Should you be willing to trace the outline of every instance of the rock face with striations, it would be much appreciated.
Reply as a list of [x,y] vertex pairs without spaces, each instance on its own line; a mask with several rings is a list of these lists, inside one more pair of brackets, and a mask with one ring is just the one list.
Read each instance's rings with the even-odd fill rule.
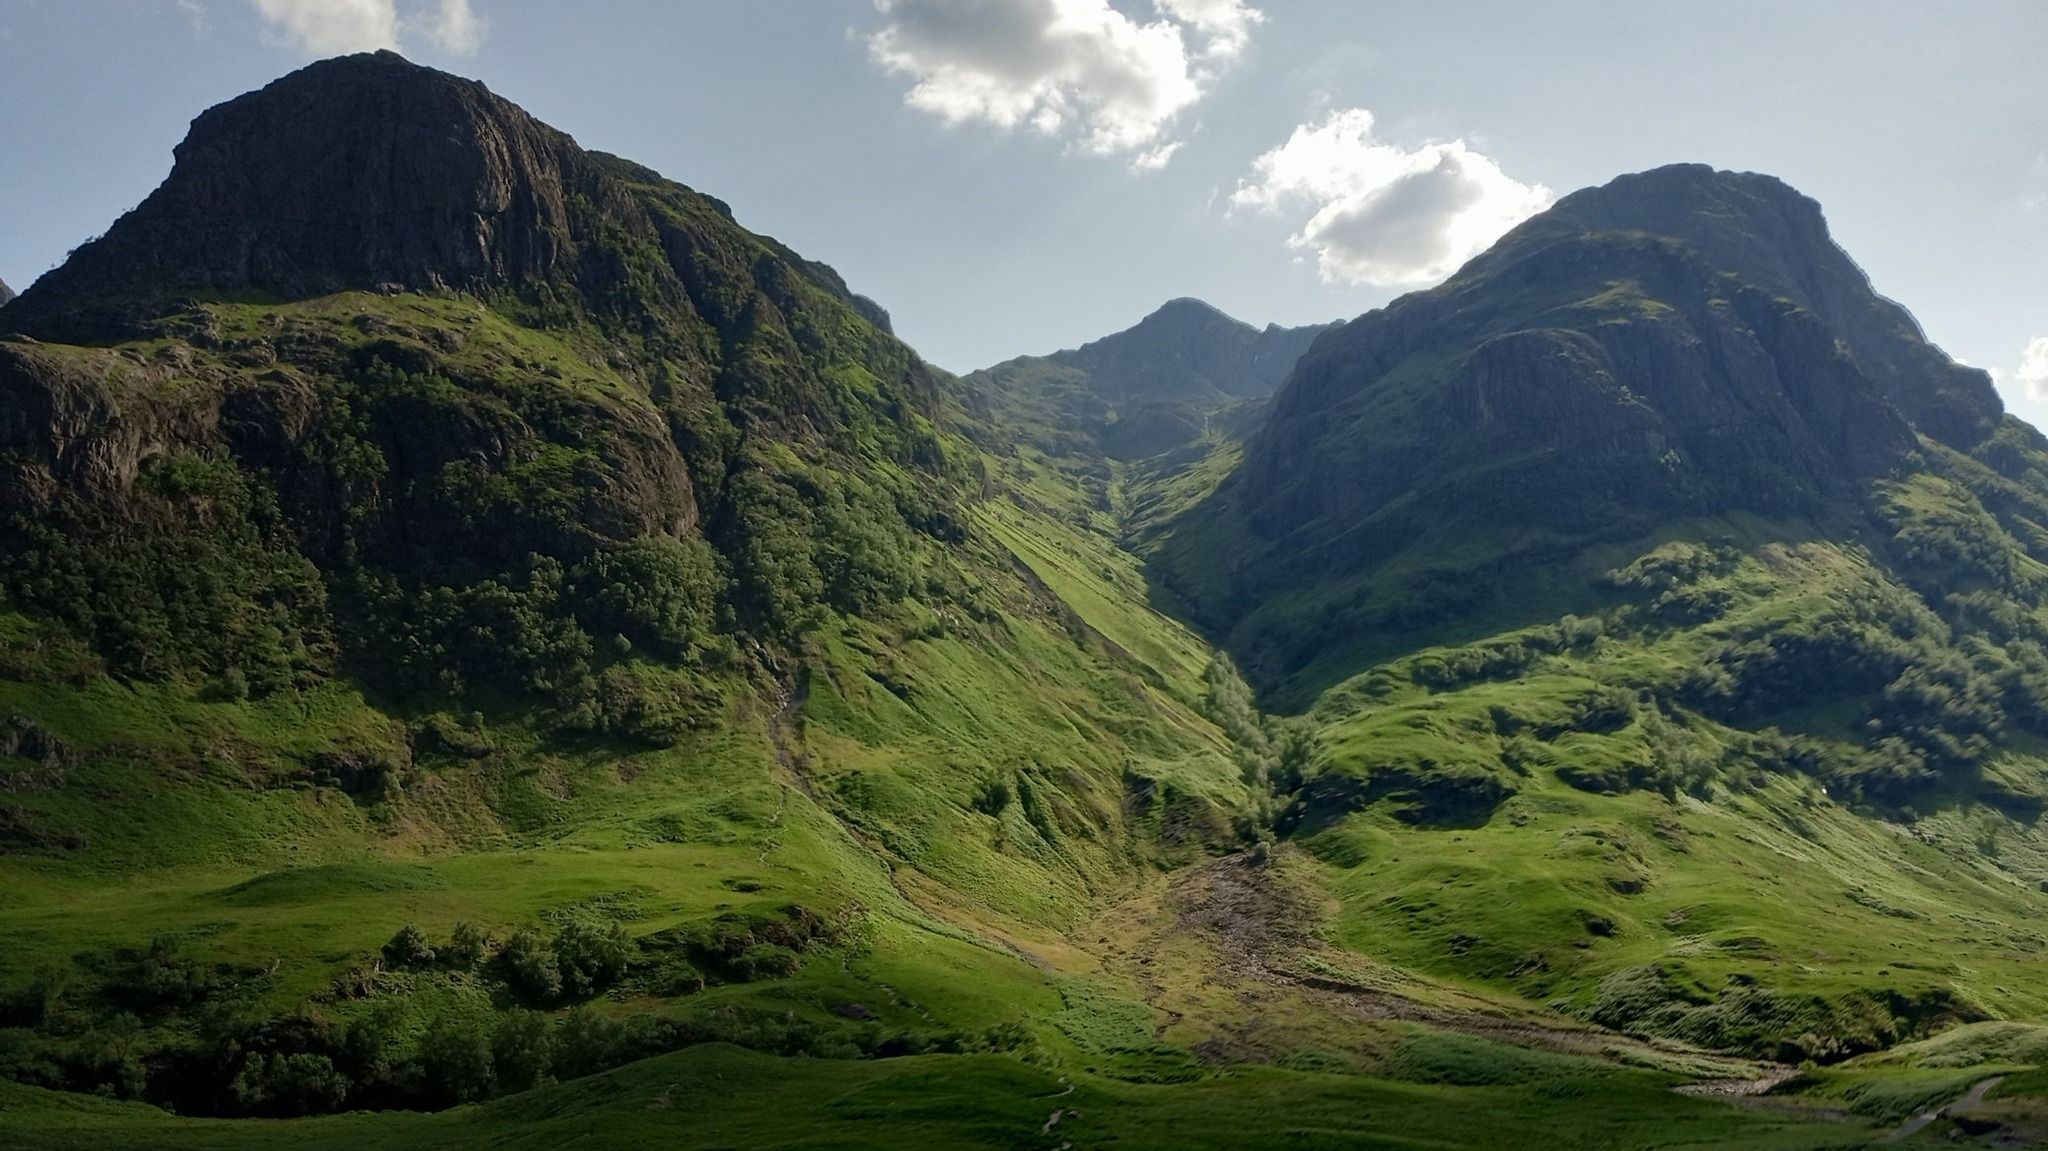
[[596,162],[569,139],[468,80],[415,67],[391,52],[317,64],[201,114],[178,149],[172,174],[149,198],[30,291],[14,324],[54,325],[89,308],[144,314],[165,300],[204,293],[256,293],[288,300],[367,286],[480,289],[573,276],[574,241],[603,215],[635,214]]
[[[832,477],[835,513],[862,516],[899,543],[914,532],[899,508],[918,506],[924,527],[941,521],[940,379],[887,331],[887,316],[825,267],[740,227],[723,204],[621,159],[590,152],[479,85],[380,53],[323,61],[199,116],[160,189],[0,312],[0,553],[117,579],[147,570],[151,547],[244,548],[225,564],[254,564],[246,591],[262,600],[304,595],[264,588],[260,569],[327,574],[347,599],[599,569],[613,551],[668,539],[735,553],[734,614],[759,619],[777,609],[751,602],[745,572],[758,533],[777,532],[778,562],[806,572],[825,536],[810,523],[821,475]],[[106,555],[71,556],[63,540],[105,540]],[[27,589],[59,586],[24,569],[0,574]],[[89,590],[51,607],[91,603]]]
[[[1382,636],[1472,610],[1473,588],[1509,586],[1513,572],[1540,570],[1598,541],[1632,538],[1674,521],[1743,513],[1799,522],[1854,519],[1875,479],[1917,464],[1920,433],[1962,449],[1981,441],[1998,425],[2001,407],[1984,374],[1957,366],[1925,342],[1908,314],[1880,296],[1830,237],[1816,204],[1772,178],[1685,166],[1631,176],[1571,196],[1512,232],[1440,287],[1412,294],[1322,337],[1298,364],[1239,468],[1163,550],[1153,572],[1213,629],[1233,638],[1246,665],[1271,680],[1292,674],[1346,636]],[[1318,604],[1313,627],[1279,619],[1277,601]],[[1238,558],[1226,573],[1214,571],[1219,540]]]

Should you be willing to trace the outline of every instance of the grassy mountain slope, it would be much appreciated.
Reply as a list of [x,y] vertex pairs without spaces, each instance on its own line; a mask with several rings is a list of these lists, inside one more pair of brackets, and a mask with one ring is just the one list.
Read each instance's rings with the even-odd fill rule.
[[[925,366],[834,273],[740,227],[719,202],[565,138],[477,86],[381,55],[326,62],[200,117],[163,189],[0,316],[0,932],[0,1129],[20,1147],[387,1145],[1249,1146],[1816,1147],[1860,1146],[1961,1078],[2038,1062],[2027,1034],[1945,1025],[2042,1009],[2024,975],[2042,900],[2033,712],[2038,436],[2009,420],[1977,440],[1932,438],[1796,304],[1754,293],[1727,315],[1699,258],[1641,238],[1617,243],[1670,275],[1571,313],[1653,319],[1654,334],[1591,339],[1612,362],[1589,400],[1571,372],[1584,340],[1530,379],[1584,405],[1617,508],[1641,479],[1638,443],[1673,444],[1704,478],[1666,483],[1622,528],[1571,526],[1567,558],[1466,582],[1543,596],[1446,610],[1373,647],[1349,626],[1288,635],[1291,682],[1231,634],[1257,682],[1315,703],[1285,720],[1261,714],[1233,664],[1164,606],[1214,625],[1247,573],[1182,564],[1199,538],[1270,559],[1288,546],[1233,517],[1286,416],[1248,445],[1227,405],[1268,385],[1311,335],[1247,329],[1186,305],[1161,314],[1199,329],[955,382]],[[1824,466],[1741,452],[1718,418],[1627,383],[1628,355],[1692,355],[1651,291],[1673,285],[1741,363],[1819,368],[1804,401],[1754,394]],[[1743,1109],[1673,1087],[1778,1082],[1809,1056],[1808,1099]],[[1133,396],[1208,420],[1200,435],[1119,441]],[[1426,555],[1499,559],[1490,523],[1452,518]],[[1284,586],[1265,620],[1336,593]],[[1340,331],[1314,343],[1333,373],[1357,352]],[[1506,403],[1520,378],[1504,367],[1473,395]],[[1521,322],[1506,308],[1470,318],[1495,340]],[[1346,575],[1375,595],[1401,560]],[[2001,1103],[2023,1130],[2031,1087]],[[1303,537],[1342,536],[1332,508]]]

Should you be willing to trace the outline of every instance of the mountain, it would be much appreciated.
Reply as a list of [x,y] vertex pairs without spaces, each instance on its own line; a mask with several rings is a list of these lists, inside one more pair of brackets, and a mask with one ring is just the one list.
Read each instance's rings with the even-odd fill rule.
[[[1436,288],[1406,296],[1321,338],[1300,362],[1237,463],[1141,539],[1152,579],[1228,649],[1270,706],[1300,714],[1317,738],[1307,761],[1275,782],[1276,830],[1330,865],[1345,936],[1431,975],[1498,985],[1633,1033],[1830,1061],[1979,1019],[2036,1015],[1987,974],[2020,953],[1968,923],[2017,925],[2043,913],[2048,716],[2047,440],[2001,410],[1985,374],[1949,362],[1833,243],[1814,204],[1773,178],[1689,166],[1627,177],[1562,199]],[[1891,959],[1924,947],[1959,964],[1938,971]]]
[[[740,226],[722,202],[575,143],[479,85],[381,53],[322,61],[198,117],[161,188],[4,310],[0,359],[0,872],[39,894],[0,909],[10,931],[55,915],[0,963],[0,1071],[18,1080],[224,1116],[443,1105],[500,1091],[499,1074],[451,1080],[424,1032],[468,1018],[460,1043],[611,995],[681,1006],[663,1019],[637,1009],[560,1075],[706,1040],[835,1055],[1033,1043],[1011,1003],[1058,1001],[1052,976],[1022,954],[1087,916],[1093,896],[1231,844],[1246,789],[1226,736],[1199,712],[1207,648],[1143,604],[1135,560],[1067,511],[1085,496],[1055,485],[1025,508],[989,476],[956,382],[926,365],[836,273]],[[96,912],[89,897],[137,883],[181,890]],[[98,1058],[99,1035],[133,1017],[138,1027],[113,1063]]]
[[[1274,400],[1271,419],[1248,446],[1246,461],[1155,567],[1158,576],[1259,675],[1276,684],[1353,639],[1359,651],[1385,650],[1452,618],[1516,605],[1486,599],[1596,543],[1638,537],[1670,521],[1741,514],[1849,527],[1862,518],[1871,481],[1922,465],[1921,435],[1941,450],[1976,450],[2013,435],[1986,374],[1954,364],[1925,342],[1908,314],[1879,295],[1828,235],[1817,205],[1772,178],[1686,166],[1659,170],[1574,194],[1515,230],[1446,283],[1352,322],[1318,343]],[[1284,620],[1266,605],[1286,601]],[[1240,557],[1219,569],[1218,552]]]
[[577,143],[477,84],[379,54],[323,61],[198,117],[162,188],[0,313],[0,936],[0,1141],[11,1147],[964,1146],[1848,1147],[1967,1092],[1955,1135],[2017,1146],[2048,1133],[2048,995],[2036,977],[2048,904],[2048,445],[1862,280],[1806,200],[1768,178],[1675,168],[1565,198],[1444,285],[1334,329],[1256,330],[1188,300],[1087,347],[954,378],[925,364],[834,271],[746,228],[719,200]]
[[1328,326],[1254,328],[1198,300],[1183,298],[1166,303],[1132,327],[1072,349],[1036,357],[1020,357],[968,375],[964,381],[970,394],[987,398],[1010,424],[1045,429],[1040,440],[1052,450],[1064,450],[1077,435],[1092,440],[1103,454],[1120,460],[1156,455],[1201,437],[1208,429],[1241,431],[1254,425],[1260,402],[1277,388],[1299,358]]
[[4,281],[0,281],[0,306],[4,306],[15,298],[15,294],[13,290],[7,286]]

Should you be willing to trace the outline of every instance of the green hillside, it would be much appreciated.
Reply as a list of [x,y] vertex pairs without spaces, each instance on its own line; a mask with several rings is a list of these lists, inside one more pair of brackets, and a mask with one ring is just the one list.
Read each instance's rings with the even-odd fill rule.
[[2048,1131],[2048,998],[2034,978],[2048,912],[2047,447],[1845,272],[1808,202],[1762,178],[1687,169],[1565,199],[1447,284],[1337,329],[1256,329],[1180,300],[1126,334],[956,379],[927,366],[836,273],[742,227],[726,204],[566,138],[477,85],[380,54],[322,62],[200,116],[162,188],[0,313],[0,939],[0,1138],[18,1148],[347,1146],[1843,1148],[1871,1145],[1954,1098],[1985,1120],[1962,1133],[2015,1146]]

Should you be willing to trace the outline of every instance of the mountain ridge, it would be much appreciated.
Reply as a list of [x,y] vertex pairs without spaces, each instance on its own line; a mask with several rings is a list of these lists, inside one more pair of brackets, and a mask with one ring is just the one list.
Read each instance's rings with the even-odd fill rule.
[[1263,401],[1280,385],[1303,352],[1332,325],[1257,328],[1195,298],[1181,297],[1166,302],[1130,327],[1073,348],[1038,356],[1020,356],[968,374],[962,381],[969,393],[982,396],[1011,423],[1041,429],[1041,442],[1064,449],[1077,434],[1110,457],[1129,460],[1155,455],[1212,433],[1238,437],[1255,424]]
[[[48,1147],[461,1145],[557,1140],[769,1148],[802,1142],[1237,1146],[1290,1134],[1336,1147],[1400,1135],[1454,1146],[1856,1146],[1966,1077],[2048,1062],[2048,996],[2036,979],[2048,871],[2048,442],[1933,363],[1783,185],[1692,168],[1561,201],[1442,286],[1333,328],[1257,329],[1183,297],[1110,337],[956,378],[928,367],[836,273],[740,226],[725,203],[574,142],[469,82],[377,54],[321,63],[200,117],[164,188],[0,315],[0,888],[0,1129]],[[1794,1095],[1781,1112],[1715,1101],[1761,1085]],[[2024,1090],[1999,1121],[2034,1131]]]

